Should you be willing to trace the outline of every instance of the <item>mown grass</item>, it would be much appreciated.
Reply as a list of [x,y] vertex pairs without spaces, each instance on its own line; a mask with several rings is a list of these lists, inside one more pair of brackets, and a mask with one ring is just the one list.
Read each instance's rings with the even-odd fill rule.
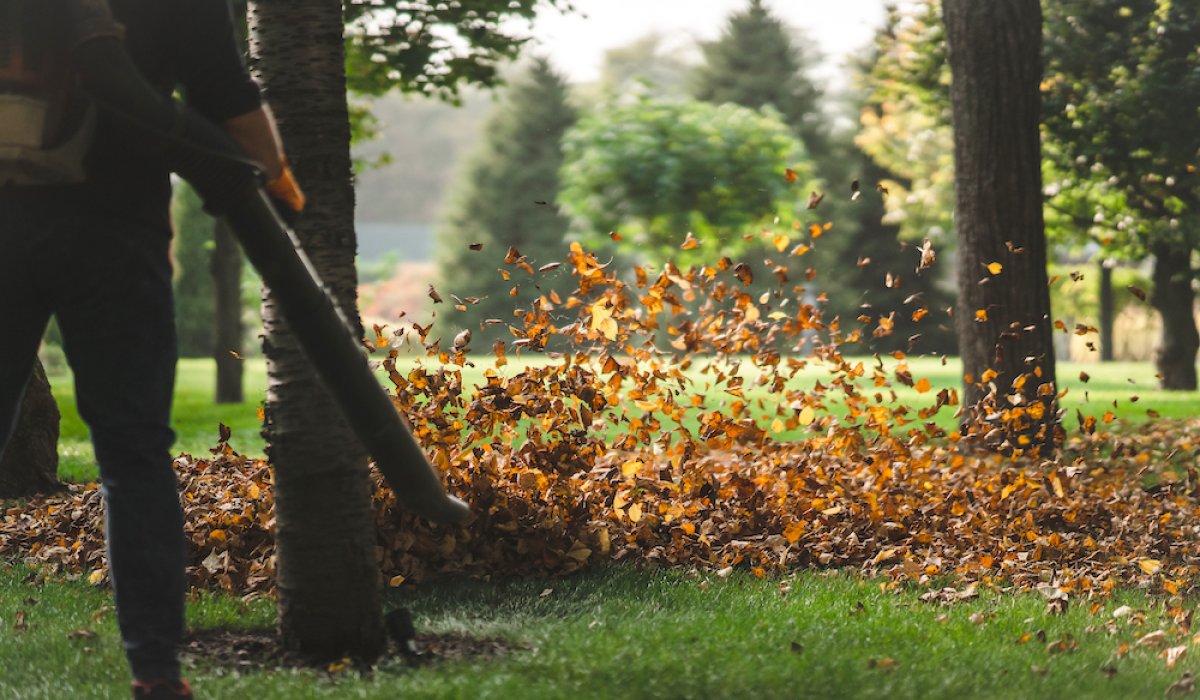
[[[470,697],[525,698],[1123,698],[1158,697],[1186,671],[1200,672],[1200,653],[1169,671],[1155,649],[1139,649],[1117,659],[1117,646],[1168,624],[1158,612],[1164,602],[1135,591],[1120,591],[1092,616],[1086,602],[1074,600],[1066,616],[1050,616],[1038,595],[987,592],[978,600],[946,608],[918,601],[919,592],[883,593],[875,582],[848,575],[806,571],[784,579],[761,580],[737,572],[729,577],[616,567],[560,580],[451,581],[389,590],[388,605],[411,607],[421,632],[450,632],[501,638],[528,648],[505,658],[413,668],[391,658],[370,674],[286,670],[235,673],[201,662],[187,670],[204,698]],[[78,582],[45,581],[15,562],[0,563],[0,698],[127,697],[128,679],[107,591]],[[215,442],[218,422],[232,426],[234,447],[249,454],[261,454],[257,412],[265,379],[261,361],[248,363],[247,403],[229,406],[211,405],[212,365],[202,361],[182,361],[175,410],[178,451],[202,454]],[[1141,420],[1150,406],[1168,418],[1193,416],[1200,407],[1200,396],[1153,391],[1153,369],[1142,365],[1061,365],[1069,409],[1088,392],[1087,413],[1113,409],[1127,421]],[[188,604],[191,628],[271,628],[276,613],[270,601],[247,603],[224,596],[203,596]],[[53,378],[63,412],[63,476],[79,481],[95,478],[85,428],[74,411],[67,376]],[[936,390],[959,383],[957,365],[917,359],[909,364],[915,377],[929,377]],[[1145,625],[1110,637],[1102,625],[1121,604],[1149,611]],[[1046,645],[1068,637],[1080,642],[1075,651],[1051,654]],[[903,388],[897,400],[917,405],[931,396]],[[28,630],[14,629],[18,610],[27,611]],[[70,638],[80,628],[97,633],[95,638]],[[468,382],[482,377],[482,366],[468,371]],[[1092,375],[1086,386],[1077,379],[1080,370]],[[810,372],[800,382],[820,378]]]
[[[1092,616],[1086,603],[1075,602],[1064,616],[1047,616],[1045,601],[1035,594],[986,593],[977,600],[948,607],[921,602],[916,591],[884,593],[876,583],[847,575],[806,572],[781,580],[762,580],[736,573],[726,579],[683,572],[618,567],[554,581],[457,581],[391,590],[387,606],[409,606],[422,633],[460,633],[503,639],[523,649],[502,658],[413,668],[394,658],[385,659],[372,673],[277,670],[234,673],[200,660],[186,670],[203,697],[272,699],[364,697],[371,698],[1118,698],[1158,697],[1186,671],[1200,670],[1194,657],[1169,671],[1155,649],[1136,649],[1120,659],[1114,653],[1121,643],[1135,640],[1161,623],[1161,603],[1134,592],[1119,593]],[[78,583],[25,584],[25,569],[0,565],[0,656],[5,662],[0,698],[124,697],[128,687],[107,592]],[[275,612],[271,603],[207,597],[188,606],[190,627],[271,628]],[[1102,624],[1120,604],[1148,611],[1146,624],[1109,637]],[[1076,650],[1054,653],[1047,646],[1067,638],[1079,642]],[[17,608],[28,611],[28,630],[11,630]],[[70,633],[81,628],[98,633],[95,639],[70,639]]]

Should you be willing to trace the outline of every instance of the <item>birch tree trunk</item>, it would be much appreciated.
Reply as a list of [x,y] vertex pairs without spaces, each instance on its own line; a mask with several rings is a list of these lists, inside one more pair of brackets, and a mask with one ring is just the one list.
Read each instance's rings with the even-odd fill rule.
[[[278,605],[280,630],[287,647],[328,657],[348,655],[369,660],[379,655],[385,644],[381,610],[381,593],[367,457],[286,326],[269,292],[263,293],[264,349],[268,363],[267,415],[264,430],[275,479]],[[293,168],[310,201],[297,232],[311,260],[349,318],[357,318],[354,215],[349,123],[345,83],[342,4],[337,0],[254,0],[249,6],[251,65],[277,117]]]

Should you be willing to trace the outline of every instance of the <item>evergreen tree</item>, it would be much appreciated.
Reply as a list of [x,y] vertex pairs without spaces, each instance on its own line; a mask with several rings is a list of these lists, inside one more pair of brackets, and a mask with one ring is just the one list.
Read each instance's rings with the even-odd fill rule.
[[[882,223],[884,194],[875,188],[885,175],[853,142],[852,136],[829,128],[822,90],[805,74],[816,58],[792,39],[794,32],[766,8],[761,0],[751,0],[745,10],[732,16],[720,38],[703,46],[705,64],[697,71],[693,90],[697,98],[717,102],[732,102],[750,107],[770,106],[779,111],[810,152],[819,182],[813,187],[827,196],[815,210],[803,212],[807,223],[834,224],[828,233],[815,241],[810,255],[787,260],[791,280],[804,279],[808,267],[820,271],[810,290],[827,294],[826,318],[838,317],[844,330],[854,329],[860,316],[870,317],[867,333],[863,333],[863,349],[872,351],[913,350],[920,352],[952,352],[954,333],[943,311],[952,304],[946,285],[939,285],[938,278],[945,270],[934,269],[915,274],[920,259],[912,242],[901,241],[899,227]],[[915,327],[912,317],[915,310],[928,307],[930,314]],[[890,336],[885,329],[876,334],[881,316],[896,324]],[[854,182],[858,185],[858,195],[851,195]],[[909,338],[919,333],[918,342],[910,343]],[[919,293],[908,305],[903,301]]]
[[731,16],[721,36],[715,41],[702,44],[704,63],[696,72],[693,94],[699,100],[717,103],[729,102],[756,109],[770,105],[779,112],[802,140],[811,156],[820,164],[829,155],[830,137],[826,117],[822,109],[823,93],[806,75],[806,71],[816,58],[792,41],[788,28],[764,6],[762,0],[751,0],[747,9]]
[[[530,276],[526,271],[501,263],[510,247],[516,249],[534,269],[565,259],[568,222],[555,205],[559,187],[563,135],[576,119],[576,111],[569,105],[567,84],[545,60],[538,59],[505,89],[503,100],[488,119],[481,144],[471,158],[455,191],[438,236],[439,293],[446,303],[438,305],[440,335],[446,343],[463,329],[473,332],[472,347],[487,351],[496,339],[513,340],[507,326],[514,323],[514,311],[528,307],[540,297],[551,303],[555,290],[565,298],[574,286],[564,269]],[[502,267],[512,275],[507,281],[497,269]],[[499,319],[502,323],[484,323],[490,319]],[[451,295],[466,301],[461,305]]]

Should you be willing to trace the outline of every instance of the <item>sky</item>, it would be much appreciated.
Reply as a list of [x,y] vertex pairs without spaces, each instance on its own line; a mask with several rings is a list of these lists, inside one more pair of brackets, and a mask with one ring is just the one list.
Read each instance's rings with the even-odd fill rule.
[[[606,49],[628,44],[651,33],[660,33],[670,46],[686,46],[697,40],[710,40],[718,37],[729,15],[744,8],[748,0],[571,0],[578,11],[567,15],[554,10],[542,11],[533,26],[533,35],[545,55],[571,82],[586,83],[598,80]],[[835,88],[844,84],[842,67],[847,56],[866,48],[875,30],[883,23],[885,0],[766,0],[765,4],[785,23],[804,32],[827,60],[814,77]]]

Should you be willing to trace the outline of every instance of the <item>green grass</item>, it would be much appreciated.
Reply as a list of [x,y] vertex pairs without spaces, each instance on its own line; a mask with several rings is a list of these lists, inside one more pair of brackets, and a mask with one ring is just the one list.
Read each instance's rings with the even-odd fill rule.
[[[1158,697],[1185,670],[1200,671],[1200,653],[1169,673],[1153,650],[1137,650],[1119,661],[1112,655],[1119,644],[1169,624],[1152,611],[1145,626],[1110,637],[1101,625],[1121,603],[1151,611],[1161,604],[1133,591],[1119,592],[1094,618],[1084,602],[1074,600],[1068,615],[1050,617],[1038,595],[987,593],[979,601],[943,608],[919,602],[917,592],[883,593],[875,583],[854,577],[805,571],[785,580],[792,590],[781,595],[776,581],[736,573],[728,579],[677,572],[615,568],[556,581],[452,582],[391,590],[388,604],[412,607],[420,630],[501,637],[529,647],[507,658],[416,669],[386,660],[371,677],[301,671],[230,673],[202,665],[188,671],[205,698],[457,697],[625,697],[1098,698]],[[129,683],[107,591],[75,582],[34,582],[20,565],[0,563],[0,698],[125,697]],[[175,409],[176,451],[203,454],[216,440],[218,421],[232,426],[234,447],[248,454],[261,454],[257,412],[266,378],[261,361],[248,361],[247,403],[213,406],[211,362],[181,361]],[[1087,412],[1101,413],[1117,401],[1117,413],[1131,420],[1144,418],[1148,406],[1168,417],[1194,416],[1200,408],[1200,396],[1154,391],[1153,370],[1144,365],[1060,365],[1070,410],[1088,392]],[[275,614],[272,602],[245,603],[229,597],[205,596],[188,604],[191,627],[272,627]],[[63,476],[77,480],[95,478],[86,430],[74,410],[68,376],[52,378],[63,413]],[[928,377],[936,388],[958,385],[958,367],[917,359],[909,363],[915,378]],[[1080,644],[1073,653],[1050,654],[1045,645],[1070,633]],[[898,400],[918,405],[929,397],[904,388]],[[29,630],[14,630],[17,610],[29,612]],[[70,639],[67,634],[82,628],[96,631],[95,639]],[[1043,630],[1047,641],[1016,642],[1022,635]],[[892,669],[871,668],[871,659],[895,659]],[[468,383],[483,377],[480,366],[467,372]],[[983,625],[970,620],[973,612],[989,616]],[[1086,386],[1077,379],[1081,369],[1092,376]],[[807,372],[798,382],[814,381],[821,375]]]
[[[1159,627],[1158,603],[1134,592],[1120,593],[1092,617],[1085,602],[1075,601],[1065,616],[1046,616],[1045,601],[1035,594],[985,593],[979,600],[947,608],[920,602],[916,592],[883,593],[875,583],[848,576],[805,572],[783,581],[792,589],[781,594],[778,582],[735,573],[727,579],[676,572],[614,568],[556,581],[451,582],[390,590],[388,605],[411,607],[419,630],[502,638],[528,648],[503,658],[412,669],[393,659],[383,661],[372,676],[288,670],[232,673],[202,664],[186,670],[203,697],[272,699],[361,697],[478,698],[1157,698],[1184,670],[1200,671],[1199,661],[1187,658],[1172,672],[1154,650],[1136,650],[1117,660],[1116,647]],[[6,661],[0,689],[3,698],[123,697],[127,681],[111,611],[92,619],[108,602],[107,592],[76,583],[22,584],[23,569],[0,567],[0,657]],[[207,597],[189,606],[190,627],[272,627],[274,605]],[[1147,610],[1147,623],[1110,637],[1101,625],[1120,604]],[[1069,636],[1080,643],[1074,652],[1050,653],[1046,644]],[[29,611],[29,630],[10,631],[17,608]],[[67,634],[82,627],[99,633],[96,639],[72,640]],[[1019,643],[1021,636],[1041,630],[1045,638]],[[871,662],[892,658],[896,666],[886,670]],[[27,596],[38,600],[35,606],[21,604]]]
[[[232,429],[232,445],[247,454],[262,455],[264,450],[258,411],[263,402],[266,383],[265,363],[261,360],[246,360],[245,392],[246,402],[238,404],[218,405],[214,403],[215,365],[211,360],[184,359],[178,363],[177,383],[173,408],[173,426],[177,434],[174,452],[203,455],[218,442],[218,425],[223,423]],[[62,417],[60,428],[60,477],[73,483],[95,480],[97,472],[87,428],[79,415],[74,402],[74,388],[71,376],[65,373],[49,377]]]

